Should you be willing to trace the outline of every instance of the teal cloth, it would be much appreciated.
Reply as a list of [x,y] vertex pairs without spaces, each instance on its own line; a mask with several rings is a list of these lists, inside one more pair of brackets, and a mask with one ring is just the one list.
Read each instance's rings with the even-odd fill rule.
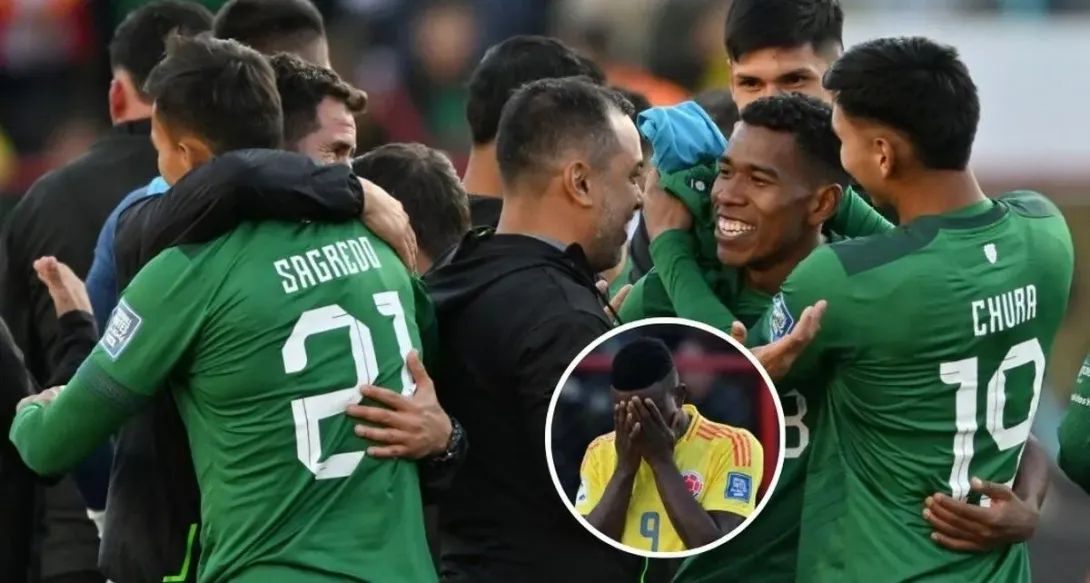
[[691,100],[674,106],[652,108],[639,114],[637,121],[640,132],[653,148],[652,164],[663,174],[672,173],[717,160],[726,149],[727,141],[714,122],[701,106]]

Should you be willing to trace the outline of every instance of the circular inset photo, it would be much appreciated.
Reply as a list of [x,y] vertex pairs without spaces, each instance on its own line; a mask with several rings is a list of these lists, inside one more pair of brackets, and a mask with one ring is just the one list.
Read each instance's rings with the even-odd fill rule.
[[757,518],[776,483],[783,463],[784,417],[774,386],[755,358],[734,339],[708,325],[677,318],[653,318],[617,327],[584,349],[569,366],[552,397],[546,427],[546,455],[556,490],[582,525],[600,539],[621,550],[649,558],[684,558],[711,549],[738,535]]

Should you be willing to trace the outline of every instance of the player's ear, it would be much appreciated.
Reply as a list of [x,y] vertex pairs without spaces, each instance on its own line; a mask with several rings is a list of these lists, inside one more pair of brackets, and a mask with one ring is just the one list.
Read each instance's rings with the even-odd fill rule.
[[590,166],[581,160],[577,160],[569,163],[564,167],[563,174],[563,181],[565,189],[567,193],[577,205],[584,207],[591,207],[594,203],[591,193],[591,186],[592,174]]
[[815,193],[811,200],[809,212],[809,224],[812,226],[818,226],[831,219],[835,214],[844,195],[843,188],[838,184],[832,183],[820,187]]
[[179,141],[179,148],[186,163],[187,169],[191,170],[204,164],[210,160],[214,155],[208,145],[191,135],[183,136]]
[[883,179],[889,179],[896,170],[896,165],[898,161],[896,155],[898,149],[895,145],[893,141],[885,137],[878,137],[874,141],[876,164],[880,174]]

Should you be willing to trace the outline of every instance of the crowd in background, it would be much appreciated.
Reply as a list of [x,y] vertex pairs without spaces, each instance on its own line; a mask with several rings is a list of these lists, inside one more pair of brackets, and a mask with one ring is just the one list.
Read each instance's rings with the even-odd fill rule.
[[[653,336],[664,340],[674,353],[682,383],[687,386],[687,402],[693,404],[702,415],[713,421],[748,430],[756,436],[775,435],[778,431],[777,421],[761,416],[761,402],[767,393],[764,382],[751,364],[726,341],[702,330],[660,324],[645,326],[618,334],[593,350],[581,361],[560,392],[552,426],[554,461],[559,479],[570,499],[574,499],[579,480],[580,459],[572,458],[565,453],[583,451],[594,438],[613,431],[613,411],[609,387],[612,356],[624,345],[637,336]],[[762,443],[773,460],[777,451],[773,443]]]

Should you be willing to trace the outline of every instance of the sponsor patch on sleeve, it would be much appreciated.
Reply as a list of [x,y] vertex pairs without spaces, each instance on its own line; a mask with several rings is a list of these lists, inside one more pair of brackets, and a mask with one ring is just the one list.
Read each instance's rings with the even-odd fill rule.
[[726,490],[724,494],[725,499],[746,502],[750,502],[752,491],[752,478],[748,475],[736,472],[729,472],[727,476],[726,485]]
[[772,341],[776,341],[788,335],[794,327],[795,322],[785,303],[782,293],[778,293],[773,300],[773,307],[771,316],[769,322],[769,335]]
[[101,340],[100,344],[106,353],[115,360],[120,356],[130,342],[142,323],[142,318],[122,299],[112,313]]
[[580,505],[586,502],[588,495],[588,485],[586,479],[580,481],[580,486],[577,493],[575,501],[576,506]]

